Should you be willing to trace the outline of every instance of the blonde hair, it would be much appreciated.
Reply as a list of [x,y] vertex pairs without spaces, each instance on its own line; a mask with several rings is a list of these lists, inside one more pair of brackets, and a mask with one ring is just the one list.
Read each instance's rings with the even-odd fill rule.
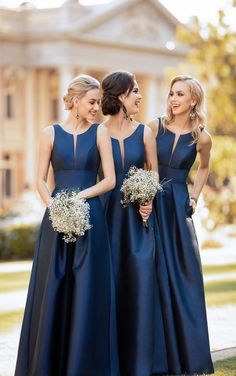
[[95,89],[100,89],[100,85],[99,81],[94,78],[90,76],[85,74],[82,74],[76,77],[69,83],[66,95],[62,96],[65,104],[65,110],[71,110],[73,107],[73,101],[74,97],[82,98],[88,91]]
[[[198,140],[201,132],[200,127],[205,129],[206,123],[206,118],[204,110],[205,102],[205,95],[202,86],[198,80],[190,76],[184,75],[180,75],[173,78],[170,84],[170,91],[174,84],[179,81],[184,82],[188,85],[192,99],[197,103],[194,105],[195,117],[193,120],[190,119],[192,126],[192,134],[195,144]],[[173,115],[169,101],[169,96],[168,94],[167,107],[167,115],[164,120],[163,123],[164,128],[171,123],[174,119],[174,115]]]

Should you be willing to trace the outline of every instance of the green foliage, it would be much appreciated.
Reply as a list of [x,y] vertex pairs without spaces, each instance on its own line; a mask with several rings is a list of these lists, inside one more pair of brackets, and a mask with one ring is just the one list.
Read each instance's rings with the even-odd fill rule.
[[235,154],[236,142],[232,137],[222,136],[213,136],[213,146],[211,156],[211,171],[208,180],[208,186],[205,190],[205,198],[206,204],[209,210],[209,216],[215,226],[226,223],[236,223],[236,171]]
[[[209,216],[206,221],[212,224],[208,228],[212,229],[219,225],[227,223],[231,224],[236,223],[236,167],[235,158],[236,142],[233,137],[225,136],[212,136],[213,144],[211,153],[210,172],[206,186],[204,189],[204,197],[206,205],[209,211]],[[190,173],[190,182],[193,183],[198,167],[198,161],[196,161]],[[204,224],[208,227],[207,223]]]
[[235,376],[236,374],[236,357],[234,357],[227,359],[218,361],[214,363],[215,371],[215,376]]
[[[209,23],[203,26],[196,17],[189,28],[181,26],[177,31],[177,35],[179,39],[190,47],[190,53],[188,58],[189,62],[196,67],[196,73],[200,80],[204,83],[207,88],[207,108],[209,126],[212,132],[219,135],[230,135],[236,137],[236,113],[235,109],[236,103],[236,35],[235,31],[231,30],[225,21],[225,14],[221,9],[218,13],[218,21],[216,25]],[[235,1],[231,1],[231,10],[234,11]]]
[[20,226],[10,228],[6,230],[1,229],[0,234],[0,259],[4,260],[15,259],[30,259],[33,257],[35,246],[35,244],[38,232],[38,226],[28,225]]

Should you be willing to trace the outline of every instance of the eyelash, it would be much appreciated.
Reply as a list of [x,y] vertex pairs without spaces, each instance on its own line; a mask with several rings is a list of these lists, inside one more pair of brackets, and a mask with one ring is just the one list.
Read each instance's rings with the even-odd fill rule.
[[[182,93],[178,93],[178,96],[184,96],[184,94]],[[169,95],[170,97],[174,95],[174,93],[170,93]]]

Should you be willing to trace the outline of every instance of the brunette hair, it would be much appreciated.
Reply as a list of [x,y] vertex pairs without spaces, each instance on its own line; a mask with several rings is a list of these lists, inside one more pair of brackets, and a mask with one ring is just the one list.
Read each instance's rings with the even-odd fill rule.
[[101,105],[102,111],[104,115],[115,115],[119,113],[121,106],[122,108],[122,103],[118,97],[122,94],[127,93],[128,96],[134,87],[135,83],[135,77],[132,73],[125,71],[116,71],[106,75],[103,80],[101,85],[102,85],[103,94],[102,95]]

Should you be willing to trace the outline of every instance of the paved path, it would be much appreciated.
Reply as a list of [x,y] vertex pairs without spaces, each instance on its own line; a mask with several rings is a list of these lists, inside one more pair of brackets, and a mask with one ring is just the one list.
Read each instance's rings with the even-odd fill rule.
[[213,362],[230,358],[235,357],[236,357],[236,347],[230,347],[232,348],[223,349],[215,351],[212,352],[212,356]]

